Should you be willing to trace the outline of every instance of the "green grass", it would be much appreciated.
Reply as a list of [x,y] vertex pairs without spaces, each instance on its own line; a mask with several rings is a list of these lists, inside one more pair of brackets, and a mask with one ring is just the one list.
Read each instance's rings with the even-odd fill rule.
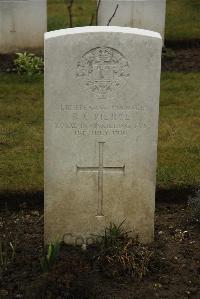
[[24,82],[16,75],[4,75],[0,74],[0,130],[1,134],[0,145],[0,175],[1,179],[0,184],[0,190],[4,192],[25,192],[29,191],[34,192],[43,189],[43,79],[30,83]]
[[200,39],[200,0],[167,0],[166,23],[166,31],[165,38],[168,40],[185,40]]
[[[69,27],[69,22],[67,6],[67,1],[65,0],[48,0],[48,29],[49,31],[63,28]],[[73,17],[73,27],[84,26],[86,26],[90,24],[91,18],[94,13],[95,13],[96,5],[96,1],[94,0],[75,0],[74,3],[72,11]]]
[[[200,39],[200,0],[167,0],[166,23],[166,34],[165,36],[167,40],[185,40]],[[65,28],[69,26],[68,13],[67,9],[66,0],[48,0],[48,29],[49,31],[57,29]],[[74,0],[73,11],[73,26],[85,26],[90,24],[91,16],[95,13],[96,5],[96,0]]]
[[159,187],[163,186],[168,188],[173,187],[177,187],[198,186],[200,183],[200,103],[200,87],[198,82],[200,81],[200,73],[190,73],[186,74],[178,73],[166,73],[162,74],[161,87],[160,120],[159,131],[158,158],[158,168],[157,183]]
[[[1,147],[0,162],[0,188],[1,192],[35,192],[43,190],[43,80],[42,76],[38,81],[29,82],[25,82],[16,75],[10,75],[0,74],[0,121],[1,138],[0,143]],[[161,96],[158,153],[158,168],[157,183],[158,187],[171,188],[184,188],[190,186],[197,187],[200,183],[200,88],[199,84],[200,78],[200,74],[196,73],[163,73],[161,81]]]

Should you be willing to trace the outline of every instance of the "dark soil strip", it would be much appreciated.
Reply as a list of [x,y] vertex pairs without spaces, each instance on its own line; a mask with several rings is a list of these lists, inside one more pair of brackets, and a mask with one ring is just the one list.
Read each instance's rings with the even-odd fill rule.
[[[168,71],[183,72],[200,72],[200,41],[185,41],[183,42],[166,42],[166,48],[163,49],[162,62],[162,72]],[[16,57],[16,54],[2,55],[0,53],[0,72],[7,72],[7,73],[15,71],[15,68],[13,62]]]
[[168,48],[178,49],[195,48],[200,48],[200,40],[198,39],[194,40],[178,40],[180,41],[174,40],[165,40],[165,46]]
[[43,190],[39,190],[41,191],[33,192],[0,192],[0,208],[4,208],[5,206],[9,209],[13,210],[17,210],[21,208],[21,206],[25,206],[30,209],[39,207],[43,207],[44,199],[44,194]]
[[200,45],[199,47],[187,48],[167,48],[163,50],[162,63],[162,71],[181,72],[199,72],[200,70]]
[[[4,208],[6,207],[11,210],[17,210],[24,206],[28,209],[37,208],[41,208],[43,207],[44,199],[44,192],[41,190],[37,192],[15,192],[9,193],[4,192],[0,192],[0,208]],[[156,190],[156,202],[175,203],[186,203],[188,200],[189,196],[193,196],[195,194],[196,188],[192,186],[187,186],[189,187],[181,188],[170,188],[172,189],[158,188]]]
[[15,58],[16,60],[16,55],[14,54],[0,54],[0,72],[6,72],[8,73],[13,71],[14,67],[14,63],[13,62]]
[[169,189],[161,188],[157,188],[156,191],[156,202],[158,202],[163,203],[161,202],[168,203],[185,203],[187,202],[189,197],[194,196],[195,192],[197,191],[197,187],[189,186],[188,186],[184,188],[174,188],[176,187]]

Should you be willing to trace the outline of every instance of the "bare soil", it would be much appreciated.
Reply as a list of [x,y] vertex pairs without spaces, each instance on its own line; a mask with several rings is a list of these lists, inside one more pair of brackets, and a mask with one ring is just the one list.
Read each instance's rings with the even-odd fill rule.
[[162,61],[162,71],[179,72],[199,72],[200,70],[200,46],[196,46],[198,47],[186,48],[167,48],[163,50]]
[[[162,71],[188,72],[199,72],[200,70],[200,41],[196,41],[195,43],[189,44],[171,44],[167,45],[167,47],[163,49],[162,62]],[[13,62],[17,55],[13,54],[5,55],[0,54],[0,72],[8,72],[6,73],[14,72],[16,71]]]
[[53,268],[49,273],[45,274],[41,271],[39,259],[43,253],[43,209],[41,205],[34,206],[30,206],[25,203],[21,204],[20,207],[9,207],[1,209],[0,218],[0,232],[2,237],[6,235],[10,236],[11,240],[15,240],[16,254],[15,258],[6,268],[0,272],[0,298],[4,299],[17,298],[27,299],[36,298],[54,299],[57,298],[79,298],[83,299],[96,298],[112,298],[121,299],[136,298],[145,299],[162,298],[177,299],[191,298],[200,299],[200,228],[198,224],[192,221],[189,216],[186,202],[176,201],[162,201],[157,202],[156,208],[155,229],[155,241],[149,245],[149,249],[153,251],[153,259],[150,265],[148,274],[141,280],[135,280],[131,281],[127,276],[118,278],[109,277],[95,262],[95,249],[91,246],[85,252],[81,248],[63,245],[58,260]]

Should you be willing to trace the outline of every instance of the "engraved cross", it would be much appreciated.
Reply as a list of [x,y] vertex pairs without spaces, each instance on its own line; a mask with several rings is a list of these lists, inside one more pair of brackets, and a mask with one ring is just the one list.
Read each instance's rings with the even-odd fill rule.
[[104,166],[104,162],[103,158],[104,154],[104,143],[106,142],[99,142],[99,165],[97,166],[92,166],[86,167],[76,166],[77,170],[77,172],[97,172],[98,174],[98,199],[97,216],[104,216],[103,213],[103,175],[105,171],[108,172],[120,172],[124,174],[125,170],[125,165],[117,167],[112,167]]

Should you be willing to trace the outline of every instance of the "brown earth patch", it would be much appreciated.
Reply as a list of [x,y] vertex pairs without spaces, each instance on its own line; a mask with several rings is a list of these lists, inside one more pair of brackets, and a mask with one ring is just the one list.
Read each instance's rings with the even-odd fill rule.
[[19,209],[13,209],[5,208],[1,210],[0,219],[0,230],[2,239],[5,235],[9,235],[12,241],[15,240],[16,256],[13,262],[7,265],[7,269],[0,272],[0,298],[6,299],[15,298],[38,298],[52,299],[57,298],[79,298],[83,299],[96,298],[112,298],[122,299],[135,298],[142,299],[157,298],[182,299],[187,298],[200,299],[200,236],[199,231],[200,227],[189,218],[187,207],[187,203],[175,202],[167,202],[159,201],[156,207],[155,230],[155,242],[149,245],[149,249],[152,250],[154,257],[149,269],[148,274],[141,281],[135,280],[131,281],[125,277],[121,277],[117,280],[107,276],[95,263],[95,249],[91,247],[84,251],[79,248],[64,245],[60,253],[59,258],[52,271],[47,274],[43,274],[40,268],[39,258],[43,253],[43,211],[41,207],[28,207],[26,203],[22,204]]
[[[187,44],[188,43],[180,44],[182,43],[178,44],[177,43],[173,44],[174,43],[167,45],[167,47],[163,49],[162,62],[162,70],[163,72],[167,71],[184,72],[199,72],[200,70],[200,42],[196,41],[195,43]],[[16,55],[15,54],[11,54],[5,55],[0,54],[0,72],[4,72],[8,73],[16,71],[13,62],[16,57]]]
[[200,70],[200,47],[193,47],[191,48],[167,48],[163,50],[162,61],[162,71],[179,72],[199,72]]

